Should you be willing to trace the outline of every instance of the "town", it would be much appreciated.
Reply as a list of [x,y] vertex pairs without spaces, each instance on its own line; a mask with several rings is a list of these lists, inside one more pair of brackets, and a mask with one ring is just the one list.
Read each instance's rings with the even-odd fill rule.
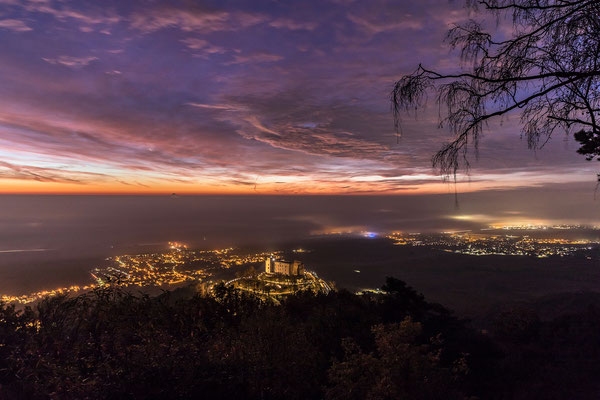
[[118,256],[107,259],[109,266],[95,268],[91,273],[98,286],[114,283],[124,287],[137,286],[141,287],[148,286],[170,286],[193,281],[202,281],[220,271],[226,270],[232,267],[255,263],[261,263],[267,257],[276,253],[268,252],[250,253],[230,248],[211,250],[190,250],[184,243],[169,242],[169,251],[165,252]]
[[[264,252],[251,252],[233,248],[209,250],[190,250],[186,244],[169,242],[168,251],[162,252],[115,256],[106,259],[106,265],[93,268],[90,274],[94,282],[84,285],[73,285],[21,295],[0,295],[0,303],[29,304],[47,297],[77,294],[104,287],[139,288],[157,287],[161,289],[173,289],[186,284],[199,284],[202,291],[210,293],[217,283],[223,282],[243,291],[251,292],[264,298],[274,298],[294,293],[300,290],[309,290],[327,293],[331,290],[331,284],[320,279],[315,272],[305,271],[303,266],[299,261],[287,262],[280,259],[282,251]],[[237,271],[238,278],[230,280],[223,279],[234,272],[226,273],[233,267],[241,268],[247,267],[246,271]],[[256,267],[265,265],[265,272],[248,275],[247,270],[256,271]]]
[[[393,233],[385,236],[389,239],[393,240],[395,245],[406,246],[428,246],[442,251],[474,256],[530,256],[540,258],[556,256],[560,257],[573,256],[582,256],[590,260],[598,258],[598,247],[600,239],[579,237],[575,238],[540,236],[539,231],[546,232],[556,230],[581,230],[581,227],[568,227],[562,226],[556,227],[534,226],[525,227],[519,226],[511,226],[509,227],[491,227],[480,232],[465,231],[457,232],[443,232],[439,234],[409,233]],[[519,233],[489,232],[494,230],[519,231]],[[525,234],[521,231],[532,231]]]

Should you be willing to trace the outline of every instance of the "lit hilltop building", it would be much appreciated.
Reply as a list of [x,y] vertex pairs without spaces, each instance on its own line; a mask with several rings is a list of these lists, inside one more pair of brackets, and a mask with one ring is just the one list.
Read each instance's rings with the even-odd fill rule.
[[291,276],[302,275],[304,271],[304,265],[299,261],[295,260],[290,262],[282,260],[277,260],[271,257],[265,260],[265,272],[268,273],[282,274]]

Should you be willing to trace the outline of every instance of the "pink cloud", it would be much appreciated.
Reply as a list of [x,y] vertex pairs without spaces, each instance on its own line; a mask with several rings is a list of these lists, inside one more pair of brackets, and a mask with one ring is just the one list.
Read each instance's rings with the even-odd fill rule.
[[67,67],[78,68],[83,67],[88,65],[92,62],[99,59],[98,57],[92,56],[76,57],[70,56],[60,56],[56,58],[41,58],[46,62],[57,65],[57,64],[62,65]]
[[347,18],[359,27],[371,34],[376,34],[389,31],[408,29],[415,30],[423,28],[423,23],[420,19],[412,18],[411,16],[407,16],[398,21],[390,22],[385,22],[378,20],[373,20],[348,13]]
[[272,27],[280,29],[297,30],[305,30],[312,31],[319,25],[315,22],[297,21],[287,18],[279,18],[270,22],[269,25]]
[[212,54],[222,54],[227,51],[225,48],[218,46],[211,45],[209,42],[203,39],[190,37],[191,38],[185,38],[180,41],[188,48],[192,50],[199,50],[203,53]]
[[23,32],[30,31],[33,29],[30,27],[24,22],[20,20],[16,19],[3,19],[1,20],[0,21],[0,29],[4,29],[11,30],[17,32]]
[[246,28],[260,23],[265,21],[266,17],[256,13],[232,12],[199,9],[181,9],[165,7],[140,13],[133,14],[131,18],[131,27],[147,34],[148,33],[168,28],[176,28],[186,32],[211,32],[236,30]]
[[29,11],[43,13],[51,15],[57,19],[63,21],[69,19],[73,19],[84,23],[93,25],[98,24],[113,24],[118,22],[122,19],[120,16],[113,14],[98,15],[74,10],[66,8],[57,8],[50,5],[50,3],[34,1],[30,1],[22,4],[25,9]]
[[104,174],[74,170],[41,167],[28,165],[19,165],[6,162],[0,160],[0,179],[34,180],[39,182],[70,183],[81,184],[103,182],[109,181],[110,177]]
[[259,52],[255,53],[243,55],[240,54],[234,55],[234,60],[227,63],[227,65],[241,64],[250,63],[268,63],[277,62],[282,60],[285,58],[282,56],[265,52]]

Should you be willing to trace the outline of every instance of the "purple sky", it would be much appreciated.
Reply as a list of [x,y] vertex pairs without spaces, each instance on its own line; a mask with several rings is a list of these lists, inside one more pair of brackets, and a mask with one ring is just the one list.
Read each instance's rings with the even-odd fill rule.
[[[3,192],[66,193],[322,193],[446,193],[454,190],[431,169],[430,156],[451,137],[447,131],[437,129],[437,109],[434,105],[403,122],[403,136],[397,143],[388,97],[394,81],[420,64],[447,71],[460,69],[457,58],[442,42],[450,23],[464,21],[468,16],[461,1],[308,0],[300,1],[168,1],[0,0],[0,183]],[[559,133],[539,152],[528,151],[525,139],[521,140],[517,114],[491,125],[481,142],[479,161],[474,158],[470,177],[459,177],[458,191],[468,191],[595,182],[596,165],[575,154],[576,142]]]

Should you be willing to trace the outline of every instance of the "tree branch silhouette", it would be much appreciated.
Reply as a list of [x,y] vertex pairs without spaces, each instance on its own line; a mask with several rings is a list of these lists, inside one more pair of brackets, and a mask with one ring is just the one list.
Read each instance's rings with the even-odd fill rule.
[[462,166],[468,169],[467,151],[471,145],[477,150],[479,136],[490,119],[500,117],[518,109],[521,113],[521,123],[530,148],[538,148],[559,128],[567,132],[576,131],[574,137],[581,145],[578,152],[590,160],[600,157],[600,2],[593,0],[501,0],[478,1],[467,0],[467,6],[475,10],[483,9],[499,18],[507,15],[512,17],[513,33],[509,39],[495,40],[493,35],[483,29],[482,24],[472,19],[449,30],[446,39],[451,48],[460,50],[461,60],[466,67],[458,73],[443,73],[429,69],[421,65],[411,74],[402,77],[395,84],[391,94],[392,106],[396,129],[400,127],[402,116],[425,105],[430,92],[436,92],[436,100],[441,110],[439,127],[447,127],[455,137],[433,156],[433,164],[444,176],[455,175]]

